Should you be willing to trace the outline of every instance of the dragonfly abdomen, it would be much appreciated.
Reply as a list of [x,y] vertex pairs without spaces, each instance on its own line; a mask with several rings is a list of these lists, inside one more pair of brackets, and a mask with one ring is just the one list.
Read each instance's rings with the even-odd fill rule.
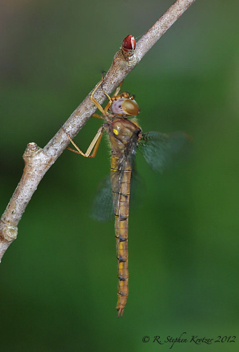
[[122,220],[116,216],[115,219],[115,229],[116,245],[118,264],[118,300],[116,308],[118,311],[118,317],[123,315],[124,308],[127,302],[128,292],[129,292],[128,287],[128,280],[129,276],[128,271],[128,219]]
[[129,276],[128,271],[128,224],[129,210],[130,188],[131,171],[131,167],[130,163],[126,162],[123,173],[121,172],[122,177],[119,189],[114,182],[115,176],[119,171],[117,167],[115,158],[112,158],[111,166],[111,170],[112,190],[114,207],[115,217],[115,227],[116,247],[118,263],[118,300],[116,308],[118,311],[118,316],[122,316],[127,301],[128,293],[128,280]]

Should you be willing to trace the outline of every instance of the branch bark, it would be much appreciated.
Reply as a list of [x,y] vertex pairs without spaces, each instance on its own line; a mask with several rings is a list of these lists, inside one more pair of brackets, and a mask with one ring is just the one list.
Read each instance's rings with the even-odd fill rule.
[[[17,226],[24,212],[27,205],[41,180],[50,167],[51,167],[67,146],[69,142],[67,135],[60,129],[56,134],[43,149],[39,147],[34,143],[29,143],[24,153],[23,157],[25,165],[22,177],[7,207],[0,220],[0,260],[11,243],[16,239],[18,230]],[[141,60],[148,51],[173,24],[188,8],[195,0],[177,0],[168,10],[148,31],[139,41],[136,48],[132,47],[132,50],[124,50],[124,44],[121,48],[115,55],[111,66],[104,78],[104,91],[110,95],[120,83],[133,69]],[[95,111],[96,107],[92,102],[90,98],[91,91],[83,102],[79,105],[64,124],[64,129],[73,139]],[[102,104],[105,98],[103,91],[99,88],[94,95],[98,102]]]

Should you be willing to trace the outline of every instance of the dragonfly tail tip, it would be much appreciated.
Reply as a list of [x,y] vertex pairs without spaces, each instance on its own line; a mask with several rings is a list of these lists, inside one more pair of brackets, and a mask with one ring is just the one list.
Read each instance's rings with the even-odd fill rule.
[[118,311],[118,318],[123,316],[124,308],[119,308]]

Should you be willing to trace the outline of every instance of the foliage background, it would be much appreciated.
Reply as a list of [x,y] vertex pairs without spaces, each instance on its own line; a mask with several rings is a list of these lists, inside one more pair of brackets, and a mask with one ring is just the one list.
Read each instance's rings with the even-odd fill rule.
[[[1,266],[0,334],[1,351],[134,351],[169,350],[169,343],[162,346],[152,342],[154,335],[178,337],[185,331],[188,339],[193,335],[210,338],[238,335],[239,220],[238,215],[239,183],[238,140],[239,38],[238,1],[198,0],[161,39],[124,82],[123,88],[135,94],[141,109],[140,122],[144,131],[155,130],[166,132],[182,130],[193,136],[193,150],[189,159],[178,168],[161,175],[154,174],[139,154],[137,167],[145,182],[141,206],[131,210],[129,236],[130,295],[123,319],[116,319],[117,268],[113,223],[96,223],[88,217],[91,201],[98,183],[109,171],[109,155],[106,143],[102,142],[96,159],[90,160],[65,151],[41,182],[20,223],[18,239],[11,246],[4,257]],[[130,33],[139,38],[174,1],[136,0],[111,2],[106,0],[98,1],[10,0],[1,2],[0,21],[1,57],[0,152],[0,208],[2,213],[22,174],[23,164],[21,157],[28,142],[34,142],[43,147],[98,81],[102,70],[107,70],[123,38]],[[215,343],[211,345],[177,344],[173,349],[180,351],[237,351],[237,343]],[[76,142],[85,151],[101,122],[92,118],[77,136]],[[144,344],[141,339],[146,335],[152,339]]]

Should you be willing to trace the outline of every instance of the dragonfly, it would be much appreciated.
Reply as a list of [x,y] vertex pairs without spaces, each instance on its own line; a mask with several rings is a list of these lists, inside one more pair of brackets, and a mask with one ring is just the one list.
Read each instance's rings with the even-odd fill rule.
[[[111,98],[103,89],[103,85],[104,79],[102,78],[90,95],[91,99],[102,115],[98,114],[94,114],[91,116],[105,120],[104,121],[84,154],[65,130],[65,132],[75,149],[69,148],[68,149],[85,157],[95,158],[104,130],[109,138],[111,153],[110,177],[112,206],[115,219],[115,228],[116,248],[118,264],[118,299],[116,308],[118,312],[118,317],[122,317],[123,315],[129,292],[128,283],[129,279],[128,264],[128,236],[129,208],[132,176],[134,172],[136,150],[140,151],[151,168],[155,171],[162,172],[185,143],[187,136],[183,133],[178,133],[170,135],[158,132],[150,132],[144,133],[138,123],[136,117],[140,111],[139,107],[133,96],[126,92],[120,92],[122,81]],[[95,98],[94,94],[100,86],[108,100],[107,104],[104,109]],[[100,203],[100,206],[104,209],[104,205]]]

